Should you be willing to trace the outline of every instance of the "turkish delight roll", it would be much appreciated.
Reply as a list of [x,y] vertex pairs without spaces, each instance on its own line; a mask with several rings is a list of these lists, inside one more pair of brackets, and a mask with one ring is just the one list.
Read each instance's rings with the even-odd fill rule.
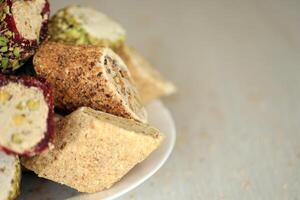
[[42,41],[46,39],[47,35],[48,20],[50,12],[49,9],[49,4],[47,0],[2,0],[0,4],[0,71],[7,73],[15,70],[21,66],[28,58],[34,54],[38,46]]
[[8,155],[3,152],[0,152],[0,200],[15,200],[19,194],[20,193],[21,177],[21,169],[20,162],[18,156],[12,156]]
[[126,34],[124,29],[115,21],[104,14],[94,9],[84,6],[73,5],[62,9],[55,13],[53,17],[49,20],[49,31],[50,39],[54,41],[67,43],[70,44],[84,44],[101,45],[110,47],[114,49],[121,45],[125,39]]
[[169,81],[164,78],[155,67],[150,64],[143,56],[134,49],[124,44],[124,45],[116,50],[116,53],[123,59],[131,73],[134,82],[140,94],[143,104],[147,104],[155,99],[165,96],[171,95],[176,92],[176,87]]
[[0,150],[1,150],[9,154],[13,154],[31,156],[41,152],[48,147],[52,140],[54,135],[54,125],[53,119],[54,111],[52,90],[48,84],[43,80],[38,80],[32,77],[20,77],[0,75]]
[[55,88],[55,105],[58,109],[71,112],[80,107],[85,106],[119,116],[143,122],[146,122],[146,111],[142,105],[137,90],[133,84],[127,67],[119,56],[110,49],[105,47],[95,46],[80,46],[51,42],[45,42],[39,49],[35,55],[33,61],[37,75],[46,78],[49,83]]

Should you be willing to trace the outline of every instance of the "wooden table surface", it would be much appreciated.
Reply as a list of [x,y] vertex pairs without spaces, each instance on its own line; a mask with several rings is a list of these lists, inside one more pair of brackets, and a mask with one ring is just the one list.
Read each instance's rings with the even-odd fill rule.
[[128,31],[128,42],[137,48],[171,80],[178,86],[179,92],[172,97],[163,99],[174,115],[178,132],[177,144],[171,157],[163,168],[154,176],[141,186],[120,199],[129,200],[137,199],[150,200],[156,199],[169,200],[195,199],[214,200],[240,199],[261,200],[300,200],[300,39],[300,0],[209,0],[166,1],[155,0],[147,1],[129,0],[125,1],[109,0],[52,0],[53,11],[65,5],[75,3],[90,5],[106,13],[121,22]]

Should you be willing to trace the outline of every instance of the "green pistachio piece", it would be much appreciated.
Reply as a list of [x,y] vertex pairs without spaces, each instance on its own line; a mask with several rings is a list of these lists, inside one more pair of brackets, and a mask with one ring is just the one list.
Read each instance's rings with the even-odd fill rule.
[[6,6],[4,9],[4,13],[9,14],[10,11],[9,6]]
[[40,104],[39,100],[36,100],[32,99],[28,101],[27,102],[26,104],[30,111],[31,109],[31,111],[34,110],[38,109],[38,108]]
[[81,35],[81,33],[75,29],[70,29],[68,32],[70,36],[77,38],[79,38]]
[[11,38],[14,34],[14,33],[10,31],[6,31],[8,32],[5,32],[5,35],[9,38]]
[[16,70],[20,65],[18,60],[13,60],[12,62],[12,66],[13,70]]
[[0,91],[0,103],[6,103],[12,96],[12,95],[5,91]]
[[7,43],[1,40],[0,41],[0,46],[7,46]]
[[16,144],[21,144],[23,142],[22,135],[19,133],[14,133],[11,138],[12,142]]
[[8,47],[6,46],[4,46],[0,48],[0,52],[2,52],[3,53],[8,51]]
[[24,109],[24,105],[23,104],[25,103],[21,102],[17,104],[16,108],[19,110],[20,110]]
[[1,63],[1,67],[4,69],[6,69],[7,65],[8,67],[8,62],[9,62],[8,58],[2,58]]
[[15,56],[16,57],[20,57],[20,49],[21,48],[18,47],[14,48],[13,53]]
[[8,39],[6,37],[0,36],[0,41],[6,43],[8,43]]

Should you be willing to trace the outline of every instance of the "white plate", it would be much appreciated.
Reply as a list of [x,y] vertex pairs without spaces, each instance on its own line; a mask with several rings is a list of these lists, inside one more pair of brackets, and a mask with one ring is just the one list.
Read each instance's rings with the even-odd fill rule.
[[50,199],[61,200],[65,199],[72,200],[97,200],[102,199],[111,200],[121,196],[137,187],[153,175],[166,161],[170,155],[175,143],[176,135],[175,126],[171,115],[165,106],[159,101],[155,101],[147,106],[149,117],[149,122],[153,125],[161,130],[166,136],[165,140],[162,145],[143,162],[135,167],[119,182],[110,189],[105,191],[93,194],[89,194],[79,193],[70,188],[44,179],[38,178],[31,173],[24,174],[22,184],[22,188],[20,200],[27,199],[33,200]]

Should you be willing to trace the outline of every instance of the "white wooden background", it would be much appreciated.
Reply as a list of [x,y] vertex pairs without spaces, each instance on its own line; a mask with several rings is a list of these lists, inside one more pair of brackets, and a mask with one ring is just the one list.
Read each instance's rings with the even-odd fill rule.
[[146,55],[167,77],[175,82],[180,93],[164,101],[173,113],[178,129],[178,141],[173,154],[165,166],[153,177],[140,187],[122,198],[126,200],[141,199],[149,200],[158,199],[167,200],[171,199],[238,200],[242,199],[251,200],[300,200],[300,48],[300,0],[207,0],[167,1],[153,0],[149,1],[127,0],[51,0],[53,10],[71,3],[79,3],[92,6],[108,14],[122,23],[127,30],[129,43],[133,45]]

